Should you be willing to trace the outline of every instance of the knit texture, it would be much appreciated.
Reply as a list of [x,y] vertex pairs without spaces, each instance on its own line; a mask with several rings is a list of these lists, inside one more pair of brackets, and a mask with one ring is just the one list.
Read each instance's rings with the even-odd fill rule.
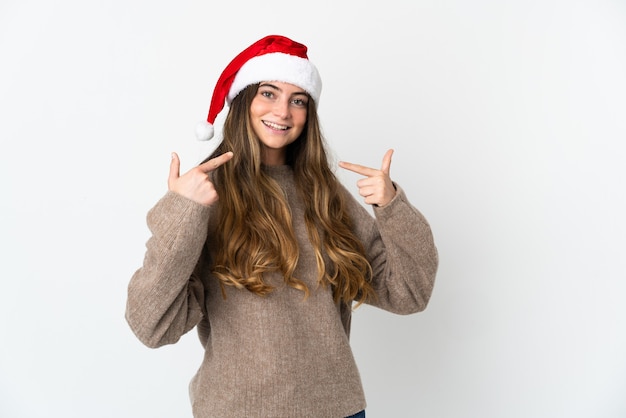
[[[219,229],[212,208],[203,206],[169,191],[149,212],[147,219],[151,233],[143,265],[133,276],[129,284],[126,317],[131,329],[146,346],[155,347],[175,343],[185,333],[196,327],[205,352],[204,359],[189,388],[195,418],[258,417],[292,417],[339,418],[351,415],[365,408],[366,404],[359,374],[349,343],[351,311],[334,303],[331,290],[318,286],[315,257],[304,223],[304,206],[297,193],[291,168],[283,166],[265,169],[283,188],[291,209],[300,252],[299,264],[294,275],[309,287],[312,295],[305,300],[302,292],[285,285],[282,277],[273,273],[264,278],[277,289],[264,297],[226,286],[226,299],[222,295],[218,281],[210,272],[216,251],[212,238]],[[363,243],[373,270],[373,284],[377,297],[372,305],[399,314],[411,314],[425,309],[432,291],[438,262],[438,257],[429,225],[423,216],[408,202],[402,189],[398,187],[396,196],[387,206],[374,208],[375,219],[344,188],[356,234]]]

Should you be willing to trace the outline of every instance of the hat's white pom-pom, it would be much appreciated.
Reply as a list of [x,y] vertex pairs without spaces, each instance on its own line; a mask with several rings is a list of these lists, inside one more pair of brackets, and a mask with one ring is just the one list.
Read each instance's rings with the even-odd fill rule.
[[198,123],[196,127],[196,136],[198,140],[203,141],[207,141],[211,139],[214,135],[214,128],[212,124],[210,124],[206,121],[201,121],[203,122]]

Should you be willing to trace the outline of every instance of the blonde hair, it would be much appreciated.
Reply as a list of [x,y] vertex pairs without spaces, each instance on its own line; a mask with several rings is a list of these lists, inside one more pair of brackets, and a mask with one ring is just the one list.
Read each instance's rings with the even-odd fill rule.
[[[222,284],[248,290],[259,295],[266,295],[274,289],[262,279],[265,272],[280,272],[288,286],[302,290],[307,297],[310,291],[303,282],[294,276],[299,257],[299,251],[290,210],[283,191],[277,183],[263,171],[259,141],[251,126],[249,115],[250,105],[258,89],[258,83],[247,87],[232,101],[223,129],[223,141],[210,158],[228,151],[233,151],[234,158],[214,171],[215,186],[219,195],[217,253],[213,272]],[[310,241],[315,251],[319,284],[332,287],[335,302],[349,303],[356,299],[358,305],[374,295],[370,283],[371,267],[366,258],[363,245],[352,231],[352,224],[338,180],[330,169],[313,99],[309,98],[306,125],[301,136],[287,148],[287,164],[292,166],[297,190],[305,208],[305,223]]]

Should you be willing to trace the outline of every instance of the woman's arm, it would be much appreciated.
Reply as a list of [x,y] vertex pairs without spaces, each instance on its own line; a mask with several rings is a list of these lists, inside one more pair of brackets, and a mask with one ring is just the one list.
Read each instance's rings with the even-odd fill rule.
[[372,283],[377,297],[367,303],[397,314],[411,314],[425,309],[432,293],[438,265],[438,255],[430,227],[424,216],[409,203],[403,190],[395,184],[396,194],[390,202],[384,206],[373,206],[375,220],[356,200],[352,199],[351,209],[355,220],[356,230],[365,247],[367,256],[372,268]]
[[173,192],[168,192],[148,213],[147,222],[152,235],[146,243],[146,251],[142,267],[135,272],[129,283],[126,311],[126,319],[136,336],[146,345],[153,348],[177,342],[181,336],[194,327],[202,317],[202,307],[204,303],[204,291],[201,281],[192,275],[201,254],[206,238],[210,208],[193,201]]
[[380,170],[346,162],[339,162],[340,167],[365,176],[357,182],[359,193],[364,199],[366,203],[372,205],[376,218],[375,222],[366,210],[352,198],[351,203],[352,216],[356,223],[356,231],[365,246],[367,256],[373,271],[372,282],[377,298],[367,302],[383,309],[400,314],[408,314],[424,310],[431,296],[438,264],[438,255],[430,227],[423,215],[409,203],[404,192],[390,179],[390,169],[393,153],[391,148],[384,156]]

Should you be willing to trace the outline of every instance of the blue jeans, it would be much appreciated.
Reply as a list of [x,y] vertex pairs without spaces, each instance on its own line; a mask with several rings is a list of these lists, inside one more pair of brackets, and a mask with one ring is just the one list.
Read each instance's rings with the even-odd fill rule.
[[365,418],[365,410],[359,412],[358,413],[351,416],[345,418]]

